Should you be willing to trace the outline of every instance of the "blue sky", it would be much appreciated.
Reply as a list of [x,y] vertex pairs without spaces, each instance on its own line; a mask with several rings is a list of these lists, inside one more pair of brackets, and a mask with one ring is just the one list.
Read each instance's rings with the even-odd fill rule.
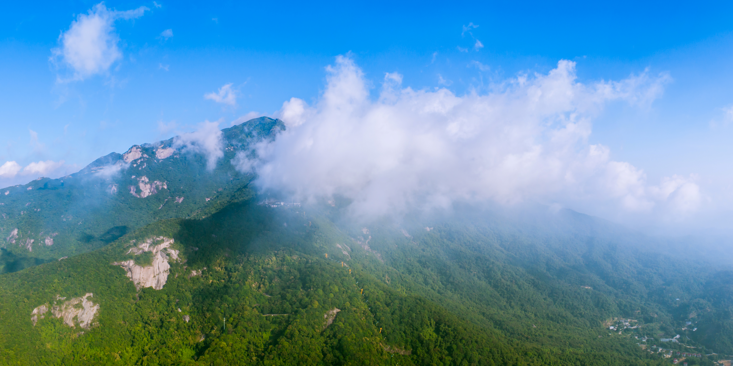
[[[244,116],[281,115],[284,102],[296,97],[315,107],[329,89],[327,65],[336,65],[336,56],[345,55],[360,69],[371,99],[378,99],[385,73],[399,73],[402,88],[433,91],[441,87],[457,96],[501,94],[506,81],[524,75],[546,75],[558,67],[559,60],[573,61],[577,83],[591,85],[645,75],[654,80],[663,77],[662,91],[648,103],[630,103],[624,97],[604,103],[602,112],[589,114],[592,131],[586,138],[588,146],[600,144],[608,148],[610,161],[627,162],[643,172],[646,186],[660,187],[664,177],[687,176],[700,190],[700,204],[693,215],[699,223],[730,215],[726,203],[733,203],[730,140],[733,135],[733,3],[597,2],[455,2],[451,3],[401,2],[306,3],[302,2],[237,2],[212,4],[162,1],[156,2],[112,1],[102,3],[81,1],[7,4],[0,16],[0,165],[14,161],[20,169],[39,162],[50,162],[27,170],[10,169],[0,177],[0,186],[22,183],[41,175],[57,176],[71,172],[110,152],[124,152],[133,144],[155,141],[197,128],[203,121],[218,121],[222,128]],[[70,34],[74,24],[93,15],[105,18],[107,43],[117,50],[95,61],[79,59],[76,68],[65,55],[64,35]],[[589,201],[543,196],[547,200],[611,218],[625,217],[626,211],[603,208],[606,197]]]

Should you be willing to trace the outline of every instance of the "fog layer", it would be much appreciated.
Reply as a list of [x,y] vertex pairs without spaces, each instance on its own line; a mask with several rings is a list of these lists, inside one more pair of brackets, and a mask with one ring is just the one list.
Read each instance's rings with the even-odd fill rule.
[[547,74],[520,75],[503,81],[486,94],[475,93],[459,96],[446,89],[416,90],[402,86],[402,76],[396,73],[385,73],[377,98],[370,97],[370,82],[350,57],[338,57],[334,65],[327,67],[326,87],[319,98],[310,105],[297,97],[285,102],[278,115],[288,127],[273,143],[263,142],[255,148],[258,159],[252,161],[251,154],[242,154],[236,161],[241,171],[256,171],[260,188],[289,192],[298,200],[329,199],[337,194],[352,201],[350,211],[355,216],[397,215],[412,209],[445,208],[458,201],[495,203],[510,205],[527,202],[570,208],[611,218],[640,217],[655,221],[679,221],[699,209],[703,196],[694,176],[671,175],[657,182],[648,182],[643,170],[627,162],[615,161],[606,145],[588,143],[593,120],[600,115],[609,102],[618,101],[639,108],[649,108],[655,99],[661,96],[669,78],[667,74],[651,75],[645,72],[618,81],[578,82],[574,62],[562,60]]

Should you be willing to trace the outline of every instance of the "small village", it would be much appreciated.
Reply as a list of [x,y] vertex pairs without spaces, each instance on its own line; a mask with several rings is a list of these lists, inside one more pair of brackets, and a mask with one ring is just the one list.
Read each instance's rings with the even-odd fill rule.
[[[714,353],[706,354],[694,351],[697,347],[688,345],[683,343],[683,336],[677,333],[674,337],[654,338],[644,334],[641,330],[645,325],[634,319],[618,318],[614,318],[604,323],[605,328],[620,335],[627,335],[632,336],[639,341],[637,345],[652,354],[657,354],[664,358],[669,359],[672,364],[688,365],[688,361],[693,359],[700,360],[704,357],[708,357],[714,359],[719,358],[714,364],[722,366],[731,366],[731,360],[722,358],[727,358],[722,355],[718,355]],[[678,330],[684,331],[690,331],[694,332],[698,329],[693,322],[687,321],[683,327]],[[700,364],[695,361],[695,365]],[[689,341],[690,338],[684,337]]]

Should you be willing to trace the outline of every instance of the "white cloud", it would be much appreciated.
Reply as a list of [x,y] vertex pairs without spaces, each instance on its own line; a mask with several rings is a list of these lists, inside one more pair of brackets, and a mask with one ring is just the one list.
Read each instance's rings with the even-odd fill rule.
[[710,121],[710,126],[713,130],[719,127],[726,127],[732,123],[733,123],[733,105],[722,108],[720,111],[722,112],[722,116],[716,118]]
[[701,192],[694,179],[675,176],[665,179],[657,186],[647,184],[645,172],[628,163],[611,160],[609,148],[588,144],[592,121],[609,101],[618,100],[645,107],[661,94],[668,75],[653,77],[646,72],[618,81],[587,83],[577,83],[574,62],[562,60],[550,73],[516,77],[506,81],[504,89],[481,95],[476,92],[460,97],[446,89],[416,90],[401,87],[397,74],[387,74],[378,100],[369,99],[369,83],[358,66],[349,57],[338,57],[335,65],[328,68],[327,87],[312,107],[296,97],[284,103],[280,115],[289,126],[272,144],[262,143],[255,150],[258,161],[243,157],[237,162],[241,171],[256,170],[259,176],[257,183],[264,189],[283,189],[302,199],[344,195],[352,200],[351,211],[358,215],[399,214],[410,208],[445,207],[456,201],[491,201],[509,205],[529,201],[609,212],[618,216],[647,215],[662,211],[683,215],[693,212],[700,206]]
[[633,105],[644,107],[649,107],[653,101],[659,98],[663,94],[665,85],[672,81],[671,76],[667,73],[661,73],[656,76],[650,76],[647,68],[644,72],[638,75],[632,75],[628,78],[618,81],[612,81],[598,84],[598,97],[609,99],[623,99]]
[[131,163],[119,162],[118,163],[110,165],[105,166],[98,170],[94,172],[94,176],[99,178],[108,179],[113,177],[119,174],[123,170],[127,169]]
[[172,29],[167,29],[162,32],[161,33],[159,37],[165,40],[166,40],[170,38],[174,36],[173,35]]
[[236,105],[236,96],[232,88],[233,83],[229,83],[219,88],[217,92],[208,93],[204,95],[204,99],[212,100],[218,103],[234,106]]
[[162,8],[162,5],[160,4],[155,1],[153,1],[153,4],[155,8]]
[[13,178],[20,172],[22,168],[17,162],[13,161],[7,161],[1,166],[0,167],[0,178]]
[[276,113],[275,117],[283,121],[286,125],[286,127],[293,127],[298,126],[304,122],[308,116],[307,115],[307,103],[299,98],[292,98],[288,101],[284,102],[282,107],[280,111]]
[[729,123],[733,122],[733,106],[729,106],[729,107],[723,109],[725,120]]
[[387,72],[389,73],[385,73],[384,82],[387,85],[393,86],[398,85],[396,86],[401,85],[404,76],[396,72],[391,73]]
[[474,49],[475,51],[479,51],[480,49],[484,47],[484,45],[479,41],[481,40],[476,39],[476,41],[474,45]]
[[63,161],[54,162],[56,161],[46,161],[31,162],[27,166],[23,167],[15,161],[9,161],[0,166],[0,187],[5,187],[18,184],[24,184],[37,178],[44,177],[55,178],[67,175],[74,171],[78,171],[79,167],[74,164],[67,164]]
[[59,38],[60,47],[52,49],[53,61],[59,60],[73,71],[72,80],[82,80],[91,76],[107,72],[113,63],[123,56],[118,47],[119,38],[115,32],[114,21],[121,19],[133,19],[141,17],[148,8],[143,6],[133,10],[124,11],[108,10],[103,3],[98,3],[86,14],[80,14],[67,31],[62,33]]
[[43,161],[33,162],[26,166],[23,170],[21,174],[23,175],[42,176],[46,176],[64,166],[65,161],[60,161],[56,162],[49,160],[47,161]]
[[464,47],[457,46],[457,50],[460,52],[467,53],[468,51],[468,49],[466,48],[462,48]]
[[481,62],[474,60],[467,65],[469,66],[473,66],[479,69],[480,71],[485,72],[490,70],[490,66],[481,63]]
[[[240,151],[236,155],[232,162],[238,171],[245,174],[254,172],[258,162],[255,154]],[[259,146],[265,147],[263,144]]]
[[464,25],[462,28],[462,34],[460,35],[464,36],[466,32],[469,32],[470,35],[472,29],[475,29],[479,27],[478,25],[474,25],[471,21],[468,25]]
[[196,131],[182,134],[174,139],[174,148],[178,149],[181,148],[190,152],[203,154],[206,158],[207,162],[207,169],[212,170],[215,168],[218,160],[223,157],[223,144],[222,133],[219,127],[219,122],[212,122],[206,121],[201,123]]
[[159,69],[161,69],[167,72],[168,70],[169,72],[169,66],[171,66],[167,64],[165,65],[161,64],[163,63],[159,63]]
[[35,153],[41,152],[45,149],[45,145],[41,143],[40,143],[37,132],[29,129],[30,139],[30,144],[33,149]]

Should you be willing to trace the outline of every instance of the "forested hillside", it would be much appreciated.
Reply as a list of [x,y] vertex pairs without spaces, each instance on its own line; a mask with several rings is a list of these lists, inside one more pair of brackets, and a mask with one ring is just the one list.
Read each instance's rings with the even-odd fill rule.
[[[616,225],[572,211],[553,212],[540,206],[520,210],[454,205],[450,213],[415,213],[403,217],[364,221],[353,220],[344,201],[300,203],[258,194],[249,175],[241,175],[230,166],[236,152],[278,128],[278,120],[263,119],[223,131],[230,145],[224,160],[209,172],[204,159],[181,149],[164,159],[133,163],[106,179],[90,176],[96,168],[114,166],[125,157],[112,155],[69,178],[34,182],[5,196],[3,212],[13,213],[27,202],[42,208],[33,215],[25,213],[4,220],[3,236],[17,226],[16,242],[6,241],[5,266],[34,266],[0,276],[0,365],[48,364],[229,365],[233,364],[410,365],[664,365],[685,352],[688,364],[709,365],[733,352],[733,277],[727,269],[655,252],[649,238]],[[141,199],[130,194],[141,164],[149,181],[166,182],[168,187]],[[151,157],[174,140],[155,147],[140,146],[140,155]],[[38,246],[34,240],[58,232],[52,245]],[[29,249],[18,244],[29,238],[34,241]],[[116,195],[104,190],[117,183]],[[233,145],[236,136],[245,136],[240,145]]]
[[[123,236],[100,250],[2,276],[0,316],[6,320],[1,327],[2,357],[6,363],[137,364],[408,364],[664,364],[662,357],[645,351],[637,343],[654,343],[675,325],[664,298],[656,298],[655,281],[665,281],[686,292],[684,281],[662,278],[667,267],[644,266],[631,255],[609,258],[609,251],[618,254],[618,248],[601,240],[588,253],[568,249],[563,253],[550,244],[559,234],[535,234],[533,238],[504,223],[484,224],[448,220],[428,226],[383,224],[351,229],[334,223],[330,218],[339,212],[294,206],[263,204],[251,193],[205,219],[164,220]],[[130,259],[145,267],[151,261],[129,253],[151,237],[171,237],[177,255],[169,255],[170,271],[163,288],[136,287],[118,263]],[[41,305],[58,303],[87,294],[98,309],[87,329],[73,318],[70,325],[50,314],[33,324],[32,312]],[[610,333],[602,323],[615,317],[633,318],[644,326],[638,332]],[[629,279],[647,275],[648,283]],[[533,234],[542,228],[529,228]],[[644,342],[635,337],[650,337]]]

